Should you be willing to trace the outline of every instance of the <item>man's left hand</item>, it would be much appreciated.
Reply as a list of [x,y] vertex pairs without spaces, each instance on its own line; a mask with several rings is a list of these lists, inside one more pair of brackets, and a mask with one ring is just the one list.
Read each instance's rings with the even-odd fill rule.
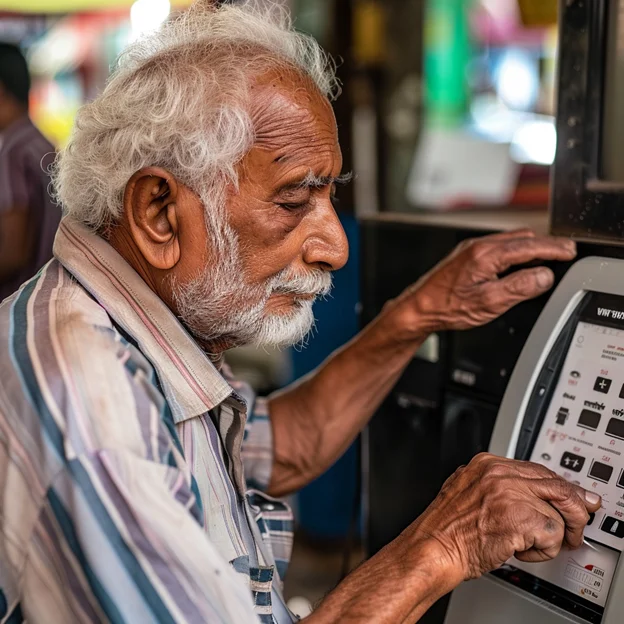
[[393,316],[399,314],[399,327],[416,338],[432,331],[466,329],[483,325],[498,317],[520,302],[534,298],[548,291],[554,283],[554,275],[550,269],[543,267],[521,269],[502,278],[498,276],[515,265],[520,265],[538,260],[553,261],[571,261],[576,255],[576,244],[568,239],[549,237],[539,237],[529,230],[519,230],[468,240],[460,244],[452,254],[407,290],[393,302]]
[[444,261],[386,306],[383,312],[348,345],[334,353],[313,375],[269,399],[275,452],[270,494],[281,496],[301,488],[327,469],[349,445],[390,391],[417,349],[432,331],[474,328],[489,322],[519,302],[542,295],[554,284],[553,272],[546,268],[524,268],[508,275],[499,277],[513,266],[539,260],[571,261],[576,255],[575,244],[570,240],[536,236],[531,231],[522,230],[464,242]]

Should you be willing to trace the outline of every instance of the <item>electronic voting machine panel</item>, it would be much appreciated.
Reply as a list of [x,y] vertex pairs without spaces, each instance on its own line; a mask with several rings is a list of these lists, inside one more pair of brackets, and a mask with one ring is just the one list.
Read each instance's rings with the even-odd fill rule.
[[573,265],[549,301],[530,335],[512,376],[497,419],[490,448],[493,454],[541,463],[566,479],[602,496],[603,505],[585,530],[586,543],[579,551],[564,550],[552,562],[528,564],[512,559],[502,568],[478,580],[465,583],[453,593],[445,624],[540,624],[566,622],[624,624],[624,501],[624,261],[601,258],[587,258]]

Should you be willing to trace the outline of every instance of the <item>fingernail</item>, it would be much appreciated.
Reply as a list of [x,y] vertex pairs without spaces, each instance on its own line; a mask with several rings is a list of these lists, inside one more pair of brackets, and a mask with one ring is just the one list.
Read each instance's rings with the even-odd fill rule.
[[595,505],[599,504],[601,500],[600,496],[596,494],[591,492],[585,491],[585,500],[591,505]]
[[577,248],[576,243],[575,241],[569,240],[568,240],[566,244],[567,249],[568,249],[572,252],[576,253]]
[[553,275],[551,271],[547,269],[543,269],[538,272],[536,277],[539,287],[544,288],[548,288],[552,285],[553,281]]

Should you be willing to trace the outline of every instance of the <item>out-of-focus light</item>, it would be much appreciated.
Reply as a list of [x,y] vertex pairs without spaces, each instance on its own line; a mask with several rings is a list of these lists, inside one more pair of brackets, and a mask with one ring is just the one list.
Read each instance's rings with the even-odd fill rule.
[[169,0],[136,0],[132,6],[130,13],[132,32],[132,39],[135,40],[143,35],[158,29],[161,24],[166,21],[170,13],[171,9]]
[[521,163],[533,163],[546,165],[550,165],[554,162],[556,151],[557,135],[554,120],[547,117],[547,119],[533,120],[528,122],[521,126],[515,134],[510,147],[510,154],[515,161]]
[[518,51],[512,50],[505,53],[496,72],[496,84],[499,97],[512,109],[527,111],[532,109],[537,98],[539,86],[539,80],[536,69],[528,56]]
[[43,38],[32,46],[29,56],[29,62],[31,70],[34,74],[51,76],[74,68],[80,61],[82,42],[81,38],[77,30],[67,26],[66,22],[62,21],[51,29]]
[[495,94],[483,94],[474,98],[471,105],[472,129],[480,136],[489,141],[503,143],[510,143],[519,127],[525,123],[527,119],[534,116],[527,113],[509,109]]

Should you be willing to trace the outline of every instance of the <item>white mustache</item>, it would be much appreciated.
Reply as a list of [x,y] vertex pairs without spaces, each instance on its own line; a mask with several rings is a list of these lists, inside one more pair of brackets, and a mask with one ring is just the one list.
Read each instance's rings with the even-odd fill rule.
[[289,275],[283,272],[279,274],[271,281],[270,286],[271,293],[279,293],[304,296],[324,296],[328,295],[332,287],[332,276],[330,272],[321,270],[315,270],[305,274],[293,275]]

